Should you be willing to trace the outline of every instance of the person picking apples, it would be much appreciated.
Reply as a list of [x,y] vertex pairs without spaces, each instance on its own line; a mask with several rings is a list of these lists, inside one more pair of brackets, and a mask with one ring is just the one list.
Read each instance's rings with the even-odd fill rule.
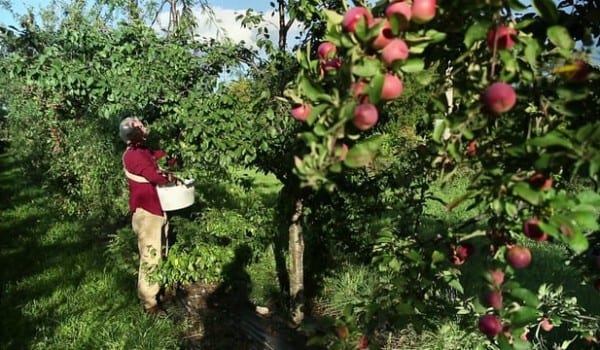
[[166,241],[168,234],[168,224],[167,217],[161,206],[155,185],[163,185],[177,181],[171,173],[161,170],[156,161],[165,156],[165,152],[161,150],[152,150],[146,144],[148,129],[138,118],[128,117],[121,121],[119,128],[119,134],[122,140],[127,143],[127,147],[122,156],[124,172],[128,180],[129,190],[129,208],[132,215],[132,227],[138,239],[139,259],[138,284],[138,296],[146,313],[157,314],[163,311],[158,301],[160,287],[158,283],[149,281],[149,274],[154,270],[162,256],[163,248],[163,236]]

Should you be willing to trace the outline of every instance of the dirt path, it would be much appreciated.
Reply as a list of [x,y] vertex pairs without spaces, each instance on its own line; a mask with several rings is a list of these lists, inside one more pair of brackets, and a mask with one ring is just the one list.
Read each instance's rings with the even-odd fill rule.
[[235,349],[246,350],[262,349],[283,350],[306,349],[304,337],[276,315],[272,314],[263,315],[258,312],[255,306],[248,303],[238,303],[234,295],[226,295],[219,293],[218,288],[200,283],[196,283],[185,288],[179,288],[174,292],[175,296],[166,303],[168,314],[185,317],[190,324],[190,327],[184,336],[186,340],[186,349]]

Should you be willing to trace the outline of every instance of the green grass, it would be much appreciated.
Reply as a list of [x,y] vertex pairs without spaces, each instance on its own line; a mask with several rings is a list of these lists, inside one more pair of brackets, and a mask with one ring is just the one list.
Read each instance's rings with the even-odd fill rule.
[[179,335],[183,326],[168,319],[145,316],[137,300],[135,277],[118,271],[107,263],[106,250],[106,237],[113,232],[106,228],[62,216],[48,201],[49,195],[37,186],[30,184],[7,155],[0,155],[0,189],[3,199],[0,205],[0,271],[1,291],[0,308],[3,312],[0,322],[0,349],[177,349],[180,345]]

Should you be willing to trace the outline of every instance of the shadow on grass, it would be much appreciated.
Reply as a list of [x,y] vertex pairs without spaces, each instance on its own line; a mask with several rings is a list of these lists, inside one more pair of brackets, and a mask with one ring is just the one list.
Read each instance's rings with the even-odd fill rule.
[[135,300],[135,280],[127,281],[111,276],[105,271],[104,244],[100,242],[98,233],[103,227],[85,222],[63,218],[49,199],[51,195],[36,185],[30,183],[27,176],[23,176],[14,160],[3,153],[0,157],[0,188],[2,200],[0,207],[0,278],[1,291],[0,306],[2,313],[0,320],[0,348],[18,350],[36,348],[56,349],[71,346],[75,348],[86,348],[80,344],[100,343],[106,339],[94,340],[94,333],[100,331],[104,324],[103,317],[110,318],[131,306]]

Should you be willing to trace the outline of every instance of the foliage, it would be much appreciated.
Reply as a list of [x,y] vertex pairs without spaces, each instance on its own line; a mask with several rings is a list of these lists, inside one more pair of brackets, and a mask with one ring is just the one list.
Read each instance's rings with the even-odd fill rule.
[[273,238],[275,225],[274,208],[267,206],[260,193],[243,184],[237,185],[227,182],[199,184],[201,202],[184,212],[176,214],[169,219],[175,242],[170,249],[168,257],[161,262],[156,277],[163,285],[189,284],[198,281],[215,284],[224,281],[223,268],[235,258],[234,252],[240,247],[248,247],[254,259],[261,259]]
[[178,336],[185,325],[168,319],[153,318],[143,314],[135,292],[135,278],[132,274],[137,270],[137,261],[132,261],[130,256],[115,256],[113,250],[107,254],[105,247],[106,235],[115,233],[124,240],[136,239],[131,230],[116,231],[115,227],[79,218],[62,218],[57,215],[61,210],[57,203],[50,200],[49,191],[23,177],[18,161],[4,153],[0,157],[0,189],[4,196],[0,208],[0,262],[4,267],[0,273],[2,296],[0,303],[4,315],[0,321],[0,347],[4,349],[86,349],[93,348],[116,349],[126,348],[137,349],[159,348],[164,349],[179,349],[182,343]]
[[[597,189],[571,192],[561,188],[561,179],[583,176],[597,183],[600,158],[596,158],[599,129],[594,117],[597,110],[598,92],[594,83],[598,73],[586,61],[586,51],[597,25],[585,34],[584,46],[575,46],[575,39],[583,37],[569,33],[568,23],[594,5],[577,4],[572,13],[565,12],[575,5],[564,1],[558,7],[549,0],[534,1],[535,13],[513,14],[527,8],[517,1],[471,2],[450,1],[439,5],[437,18],[429,24],[413,23],[403,28],[398,19],[387,14],[389,32],[409,47],[391,64],[388,47],[379,47],[387,2],[381,2],[370,8],[354,7],[342,13],[327,11],[327,31],[324,40],[335,49],[330,57],[318,50],[317,58],[309,47],[297,52],[302,69],[286,94],[290,101],[310,111],[307,115],[294,115],[306,124],[300,135],[305,143],[305,150],[295,158],[295,171],[304,186],[337,191],[344,178],[352,178],[356,168],[371,169],[377,165],[376,155],[382,152],[385,137],[381,135],[379,125],[389,121],[383,96],[389,74],[404,78],[407,74],[418,73],[418,81],[435,84],[433,90],[439,97],[430,102],[431,115],[424,118],[422,125],[431,127],[425,152],[430,152],[433,167],[440,169],[445,182],[466,167],[474,170],[466,193],[447,204],[449,211],[468,200],[483,209],[475,220],[484,220],[484,227],[460,226],[457,231],[440,232],[439,242],[430,246],[406,236],[383,235],[374,250],[384,252],[373,261],[383,270],[400,272],[397,278],[383,278],[382,284],[388,295],[395,289],[402,291],[415,285],[423,290],[411,290],[388,303],[376,298],[373,312],[384,312],[395,306],[398,314],[434,311],[436,285],[433,280],[440,278],[462,293],[463,287],[456,278],[461,270],[441,263],[448,254],[440,250],[439,243],[449,245],[451,261],[460,266],[469,257],[474,238],[488,236],[488,269],[497,266],[508,274],[500,292],[508,302],[496,310],[486,308],[470,313],[499,315],[505,328],[494,341],[501,348],[530,348],[520,334],[540,316],[538,293],[522,287],[513,272],[516,268],[507,253],[524,234],[534,239],[568,246],[574,258],[587,253],[590,239],[598,230],[599,203]],[[594,336],[589,331],[573,327],[583,337]],[[429,74],[424,65],[440,70],[438,74]],[[587,273],[586,280],[595,281],[598,273]],[[350,11],[356,11],[364,17],[349,16]],[[497,39],[501,32],[507,33],[502,42]],[[358,89],[357,84],[365,84],[361,95]],[[570,313],[565,319],[580,317]]]

